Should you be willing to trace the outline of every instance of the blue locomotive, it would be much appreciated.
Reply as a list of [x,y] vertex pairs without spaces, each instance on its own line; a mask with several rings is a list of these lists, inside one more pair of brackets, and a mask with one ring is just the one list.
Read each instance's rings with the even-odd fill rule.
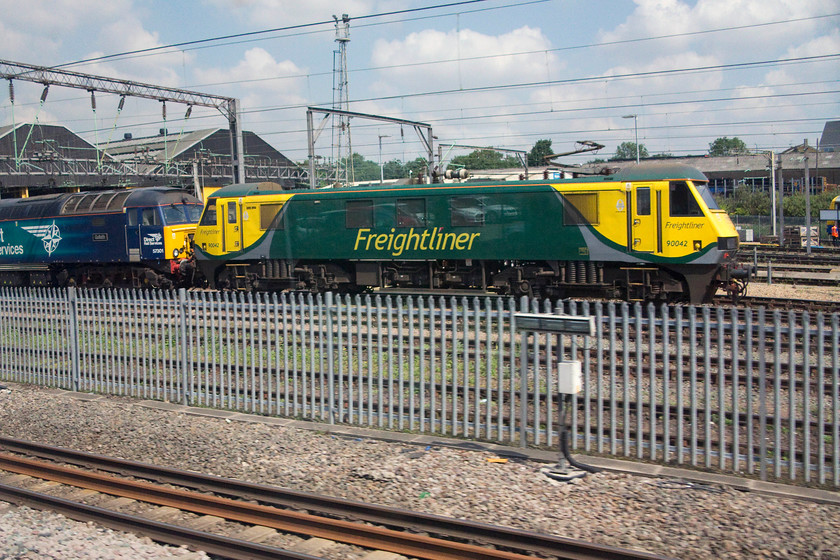
[[81,286],[170,287],[178,285],[191,285],[195,268],[191,265],[192,248],[191,240],[203,206],[200,200],[183,190],[165,187],[153,187],[138,189],[55,194],[26,198],[0,200],[0,286]]

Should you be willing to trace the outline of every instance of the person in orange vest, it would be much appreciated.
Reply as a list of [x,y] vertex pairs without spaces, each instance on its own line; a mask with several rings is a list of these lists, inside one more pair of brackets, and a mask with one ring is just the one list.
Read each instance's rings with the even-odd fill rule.
[[831,227],[831,233],[833,245],[836,246],[838,245],[838,227],[836,223]]

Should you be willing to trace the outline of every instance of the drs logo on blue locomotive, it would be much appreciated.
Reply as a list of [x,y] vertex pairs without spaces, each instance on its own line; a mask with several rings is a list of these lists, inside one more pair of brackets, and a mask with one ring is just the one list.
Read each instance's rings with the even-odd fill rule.
[[164,255],[163,239],[163,235],[160,233],[147,233],[143,235],[143,245],[150,248],[152,254]]
[[24,249],[22,245],[5,245],[6,241],[4,232],[2,228],[0,228],[0,256],[13,255],[21,255],[24,253]]
[[50,225],[26,226],[21,226],[22,229],[33,235],[42,241],[44,248],[48,255],[52,255],[52,253],[56,251],[62,239],[60,230],[55,221]]

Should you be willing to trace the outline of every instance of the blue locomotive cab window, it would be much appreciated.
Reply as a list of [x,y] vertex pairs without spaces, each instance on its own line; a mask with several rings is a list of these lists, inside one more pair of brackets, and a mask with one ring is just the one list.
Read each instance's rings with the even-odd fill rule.
[[217,225],[217,211],[215,202],[210,202],[212,203],[208,204],[201,218],[199,225],[204,226],[213,226]]
[[651,195],[649,187],[638,187],[636,195],[636,215],[651,215]]
[[163,207],[164,224],[168,225],[187,224],[198,222],[202,209],[200,205],[192,204],[176,204],[174,203]]
[[483,226],[485,222],[485,205],[483,199],[476,197],[452,197],[450,200],[450,214],[452,226]]
[[396,223],[398,227],[426,227],[426,200],[421,198],[417,199],[398,199],[396,202]]
[[670,183],[669,192],[669,204],[671,217],[692,217],[703,216],[703,212],[688,185],[685,181],[675,181]]
[[141,210],[141,225],[148,226],[154,226],[161,225],[160,215],[156,208],[145,208]]
[[373,200],[356,200],[354,201],[347,201],[345,205],[345,220],[346,228],[350,229],[367,228],[372,228],[374,224],[374,211]]

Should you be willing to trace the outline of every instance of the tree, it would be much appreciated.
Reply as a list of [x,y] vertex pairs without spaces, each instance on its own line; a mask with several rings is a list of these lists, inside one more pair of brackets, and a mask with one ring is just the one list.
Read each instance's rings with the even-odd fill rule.
[[[636,160],[636,154],[637,146],[635,142],[623,142],[617,147],[615,155],[609,161],[626,160]],[[638,144],[639,158],[646,158],[650,156],[644,144]]]
[[515,168],[520,166],[516,157],[506,157],[496,151],[488,149],[481,149],[464,156],[457,156],[451,159],[451,164],[457,166],[462,166],[468,169],[502,169]]
[[718,200],[720,205],[729,215],[754,216],[764,216],[770,214],[771,200],[770,193],[763,191],[753,191],[747,188],[741,187],[735,189],[733,196]]
[[541,139],[536,142],[527,156],[527,162],[529,166],[541,166],[546,165],[545,157],[554,154],[551,145],[553,140],[547,139]]
[[383,163],[383,174],[385,179],[398,179],[405,178],[408,174],[406,167],[399,159],[395,159]]
[[709,156],[730,156],[750,153],[745,143],[740,139],[736,137],[731,138],[725,137],[721,137],[709,144]]
[[366,159],[360,154],[354,152],[352,155],[353,175],[355,181],[367,181],[378,180],[380,176],[380,169],[378,164],[372,161]]
[[[804,193],[796,193],[791,195],[785,195],[783,199],[783,210],[785,216],[798,217],[805,217],[806,197]],[[811,216],[815,225],[819,220],[820,210],[828,208],[833,197],[837,196],[837,192],[821,192],[823,193],[811,194],[810,201]]]
[[405,166],[406,175],[416,177],[421,173],[426,173],[428,166],[428,161],[424,158],[420,157],[411,162],[407,162]]

